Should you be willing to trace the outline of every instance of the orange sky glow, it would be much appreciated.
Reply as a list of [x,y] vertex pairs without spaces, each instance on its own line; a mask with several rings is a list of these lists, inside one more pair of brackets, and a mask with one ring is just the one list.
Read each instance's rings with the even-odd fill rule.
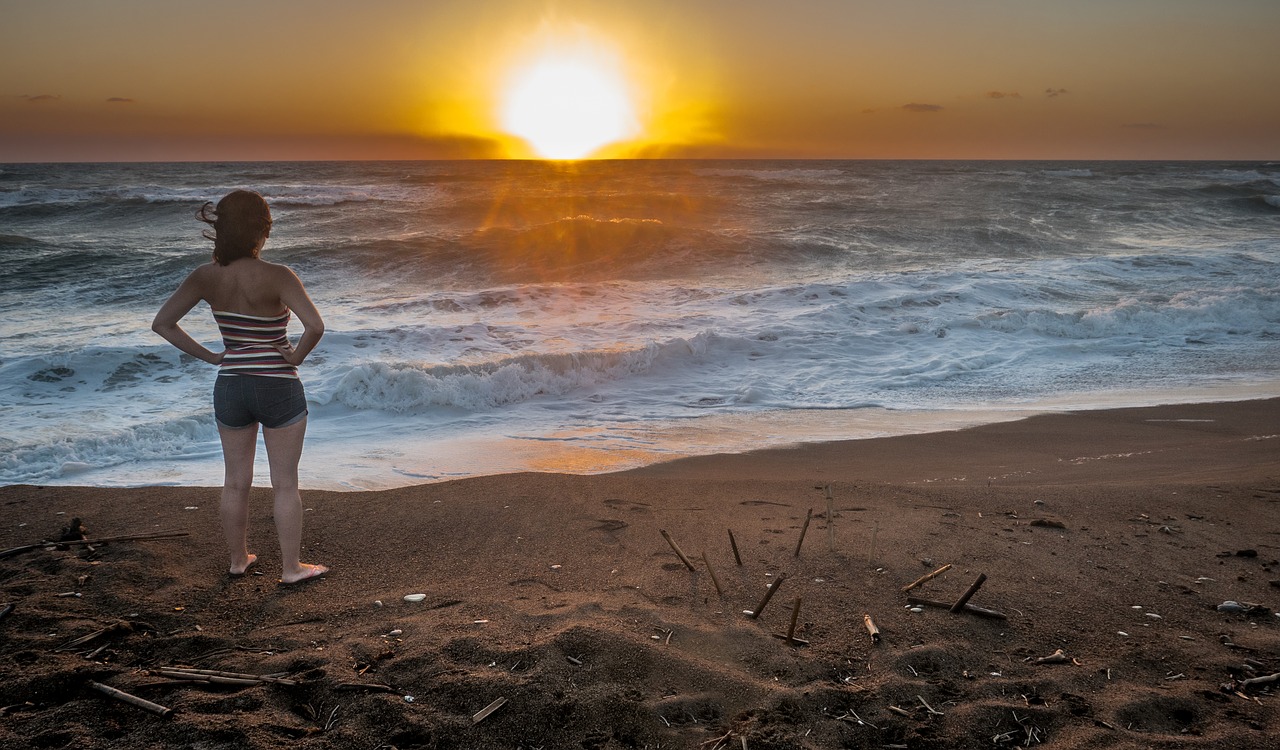
[[148,0],[0,2],[0,161],[74,161],[657,157],[736,158],[1280,159],[1280,90],[1271,79],[1280,62],[1280,3],[1272,0],[969,0],[838,1],[542,2],[227,0],[213,5]]

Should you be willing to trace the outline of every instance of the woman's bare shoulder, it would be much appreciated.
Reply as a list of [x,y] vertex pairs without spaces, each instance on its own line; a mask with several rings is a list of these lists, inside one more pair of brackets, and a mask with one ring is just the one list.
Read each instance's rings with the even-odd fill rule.
[[291,282],[297,280],[297,275],[290,267],[283,264],[269,262],[259,260],[267,269],[272,278],[284,282]]
[[211,261],[198,266],[188,275],[188,281],[202,284],[210,282],[215,278],[219,267],[216,262]]

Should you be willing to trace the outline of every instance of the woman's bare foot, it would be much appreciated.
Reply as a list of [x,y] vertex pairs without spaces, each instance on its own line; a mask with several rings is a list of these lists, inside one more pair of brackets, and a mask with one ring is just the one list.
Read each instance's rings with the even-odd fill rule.
[[243,576],[247,571],[251,567],[257,562],[257,555],[249,552],[243,565],[232,564],[229,570],[229,575],[234,576]]
[[300,563],[298,571],[282,574],[281,583],[286,584],[294,584],[324,575],[330,571],[326,566]]

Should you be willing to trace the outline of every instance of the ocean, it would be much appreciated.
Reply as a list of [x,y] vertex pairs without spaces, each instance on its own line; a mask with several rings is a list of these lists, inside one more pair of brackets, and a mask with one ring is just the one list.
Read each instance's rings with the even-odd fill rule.
[[[179,353],[150,331],[152,315],[188,272],[211,256],[194,211],[237,187],[256,189],[268,199],[276,221],[263,258],[294,268],[327,321],[327,335],[301,370],[311,409],[301,477],[305,488],[375,489],[511,470],[601,472],[695,454],[949,429],[1057,410],[1280,396],[1280,163],[844,161],[649,161],[561,163],[467,162],[0,164],[0,484],[220,485],[222,460],[210,402],[216,369]],[[202,303],[182,323],[193,337],[221,350],[209,309]],[[260,449],[257,477],[267,484],[266,457]]]

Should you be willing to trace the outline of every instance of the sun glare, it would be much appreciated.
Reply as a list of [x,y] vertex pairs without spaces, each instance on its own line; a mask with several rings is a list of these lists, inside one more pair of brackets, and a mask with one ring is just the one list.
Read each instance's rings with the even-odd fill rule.
[[548,159],[577,159],[586,157],[604,146],[633,137],[639,129],[634,105],[627,81],[607,55],[591,50],[547,50],[518,66],[509,77],[501,105],[500,123],[505,131],[526,141],[537,154]]

